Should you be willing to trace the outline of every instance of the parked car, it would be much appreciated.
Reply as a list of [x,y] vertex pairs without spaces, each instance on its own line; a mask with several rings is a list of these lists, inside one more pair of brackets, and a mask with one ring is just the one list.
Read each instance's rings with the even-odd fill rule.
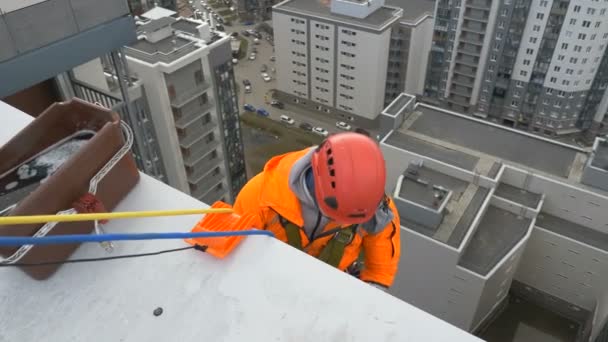
[[267,72],[268,68],[266,64],[263,64],[260,69],[260,72],[265,73],[263,72]]
[[238,59],[237,58],[233,58],[232,61],[232,62],[234,65],[238,64]]
[[257,112],[257,114],[264,117],[267,117],[271,114],[268,111],[262,108],[258,108],[256,112]]
[[261,34],[256,31],[253,31],[255,32],[250,34],[257,39],[261,39],[262,38]]
[[256,108],[253,105],[249,104],[245,104],[244,106],[244,110],[251,112],[256,112]]
[[357,133],[365,135],[369,137],[372,135],[369,132],[364,129],[360,128],[356,128],[355,131]]
[[311,124],[304,122],[303,122],[298,126],[302,129],[308,131],[312,131],[313,127]]
[[272,100],[271,102],[271,106],[281,109],[284,109],[284,104],[281,102],[277,100]]
[[336,122],[336,127],[343,130],[350,131],[352,127],[348,124],[344,122],[340,121],[338,122]]
[[311,130],[315,133],[321,136],[326,137],[329,135],[328,131],[325,129],[321,127],[315,127]]
[[276,58],[274,55],[270,57],[270,61],[274,62],[275,60],[276,62]]
[[250,36],[250,33],[248,31],[244,30],[242,32],[241,30],[241,35],[242,35],[246,37]]
[[262,73],[261,75],[264,81],[266,82],[270,82],[272,79],[268,73]]
[[234,37],[238,37],[239,35],[239,33],[238,32],[235,32],[231,33],[231,36]]
[[248,59],[252,61],[255,60],[257,55],[255,54],[257,53],[252,52],[249,57]]
[[243,82],[244,88],[245,86],[244,90],[245,88],[245,93],[251,93],[252,89],[250,81],[246,79],[244,79]]
[[254,45],[254,47],[252,47],[251,51],[253,52],[251,53],[256,53],[257,55],[258,51],[257,49]]
[[294,125],[295,123],[295,121],[291,118],[290,117],[285,115],[281,115],[280,118],[281,122],[282,122],[289,125]]
[[216,28],[216,30],[224,32],[225,30],[224,26],[219,24],[217,24],[215,28]]

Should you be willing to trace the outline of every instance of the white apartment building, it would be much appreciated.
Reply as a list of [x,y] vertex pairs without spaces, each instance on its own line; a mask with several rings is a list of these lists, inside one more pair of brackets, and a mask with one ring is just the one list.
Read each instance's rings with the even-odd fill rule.
[[561,135],[574,133],[591,128],[595,116],[595,131],[604,119],[606,112],[597,113],[608,79],[605,70],[608,65],[605,52],[608,41],[608,2],[583,0],[529,0],[507,1],[472,0],[455,1],[439,0],[437,4],[435,32],[425,94],[429,99],[438,98],[440,104],[450,109],[483,117],[490,117],[507,125],[550,135]]
[[127,63],[130,71],[145,87],[150,109],[150,118],[157,136],[167,177],[168,184],[207,203],[212,203],[217,200],[232,201],[246,181],[244,161],[238,114],[238,105],[231,59],[230,41],[225,33],[212,31],[207,23],[183,18],[164,17],[157,20],[138,23],[138,41],[125,48]]
[[608,335],[608,142],[598,138],[591,150],[564,144],[455,112],[421,103],[416,103],[413,96],[402,94],[380,114],[383,132],[381,143],[387,165],[387,192],[392,194],[400,214],[402,249],[399,273],[391,290],[392,294],[440,318],[490,341],[605,341]]
[[273,10],[273,19],[275,46],[277,53],[277,87],[285,101],[302,105],[326,114],[372,123],[384,106],[385,88],[391,38],[391,28],[401,18],[403,10],[395,7],[385,6],[382,0],[366,2],[346,0],[336,0],[326,4],[318,1],[298,0],[286,0],[276,5]]

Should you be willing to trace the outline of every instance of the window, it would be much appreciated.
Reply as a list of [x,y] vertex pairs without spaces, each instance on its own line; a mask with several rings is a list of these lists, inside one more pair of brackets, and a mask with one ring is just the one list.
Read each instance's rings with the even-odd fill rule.
[[588,9],[587,7],[587,14],[590,15],[594,15],[596,10],[593,8],[589,7]]
[[537,43],[537,37],[530,37],[530,43],[534,43],[533,44]]
[[317,34],[315,36],[316,38],[324,41],[329,40],[329,37]]
[[202,84],[204,82],[203,71],[201,70],[196,70],[194,74],[195,84],[198,85]]
[[496,39],[499,40],[503,38],[503,33],[500,32],[496,34]]
[[520,70],[520,75],[523,76],[527,76],[528,72],[523,70],[521,72]]
[[572,57],[571,59],[570,57],[570,63],[575,64],[577,63],[578,59],[579,58],[576,58]]
[[577,21],[576,19],[571,19],[569,23],[571,25],[575,25]]
[[345,29],[342,29],[341,32],[348,35],[352,36],[356,36],[356,32],[354,31],[349,30]]
[[540,2],[540,6],[543,7],[547,7],[548,5],[548,1],[544,0],[543,0]]
[[556,83],[557,82],[557,78],[555,77],[551,77],[550,80],[551,83]]
[[488,71],[494,71],[495,68],[494,65],[490,65],[488,68]]
[[520,96],[520,92],[516,90],[516,91],[513,92],[513,96],[519,98]]
[[511,102],[511,106],[513,107],[517,107],[518,105],[518,101],[515,101],[515,100]]
[[357,55],[347,52],[343,51],[342,50],[341,55],[353,58]]
[[562,85],[569,85],[570,81],[568,80],[562,80]]
[[536,19],[542,20],[544,18],[544,14],[539,12],[538,14],[537,12]]
[[604,39],[608,38],[608,33],[604,33],[603,38]]
[[526,66],[530,65],[530,61],[531,62],[529,59],[525,59],[524,61],[523,59],[523,65],[527,65]]
[[563,97],[565,96],[565,92],[560,90],[559,90],[557,94],[558,97]]
[[577,73],[578,75],[582,75],[583,73],[583,69],[579,69]]
[[582,63],[583,65],[587,63],[588,59],[587,58],[583,58],[581,61],[581,65]]
[[343,40],[342,39],[341,44],[351,47],[354,47],[358,44],[348,41]]
[[591,21],[589,21],[585,20],[584,22],[583,20],[582,27],[589,28],[591,24]]
[[550,95],[553,94],[553,89],[551,88],[547,88],[546,90],[546,94]]
[[517,81],[516,84],[517,87],[523,87],[523,85],[524,85],[522,81]]
[[597,34],[593,34],[590,36],[590,40],[595,40],[597,36]]
[[508,12],[508,9],[504,8],[506,9],[502,9],[501,12],[501,16],[507,16]]
[[591,52],[592,48],[593,47],[589,46],[586,48],[586,52]]
[[586,34],[580,33],[579,32],[578,39],[581,40],[585,40],[586,38]]
[[562,61],[566,58],[565,57],[564,55],[558,55],[557,61],[558,59],[558,61]]
[[571,75],[573,75],[574,71],[574,70],[569,68],[567,69],[566,70],[566,74]]
[[574,51],[577,52],[581,52],[582,50],[582,46],[576,45],[574,47]]
[[606,13],[606,8],[604,8],[600,10],[600,15],[605,15]]
[[538,32],[540,31],[541,27],[540,25],[534,25],[533,27],[533,31]]
[[559,72],[561,69],[561,67],[559,66],[555,66],[554,69],[555,72]]
[[595,28],[599,28],[601,25],[601,21],[597,21],[595,24]]
[[493,47],[495,51],[496,50],[499,50],[500,48],[500,43],[498,42],[496,42]]
[[581,6],[577,5],[576,7],[575,5],[573,11],[576,13],[580,12],[581,8]]
[[503,20],[499,21],[498,27],[500,28],[504,28],[505,26],[505,22],[506,21]]
[[497,56],[496,54],[492,54],[490,58],[491,61],[495,61],[497,60]]
[[532,55],[534,52],[534,50],[532,49],[527,49],[526,52],[528,55]]
[[562,43],[561,49],[566,50],[568,48],[568,44],[566,43]]
[[572,37],[573,33],[572,31],[566,31],[565,34],[566,37],[568,38]]

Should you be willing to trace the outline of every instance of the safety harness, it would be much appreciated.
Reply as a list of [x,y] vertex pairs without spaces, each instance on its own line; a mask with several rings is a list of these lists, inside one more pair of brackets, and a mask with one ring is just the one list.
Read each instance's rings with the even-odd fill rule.
[[[338,227],[324,232],[313,238],[310,243],[317,239],[328,236],[333,234],[333,236],[324,247],[317,258],[322,261],[332,266],[337,267],[342,259],[346,246],[350,244],[353,241],[359,225],[355,224],[344,228]],[[287,238],[287,243],[293,247],[300,250],[304,250],[302,243],[300,232],[301,228],[279,215],[278,215],[280,223],[285,230]]]

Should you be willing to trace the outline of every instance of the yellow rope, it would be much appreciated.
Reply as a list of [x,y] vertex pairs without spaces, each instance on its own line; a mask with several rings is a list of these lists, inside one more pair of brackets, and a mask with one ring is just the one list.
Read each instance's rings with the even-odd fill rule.
[[0,225],[33,224],[52,222],[70,222],[120,219],[168,216],[193,215],[215,213],[232,213],[234,209],[228,208],[218,208],[216,209],[196,209],[174,210],[146,211],[123,212],[107,213],[80,214],[66,215],[42,215],[20,216],[14,216],[0,217]]

